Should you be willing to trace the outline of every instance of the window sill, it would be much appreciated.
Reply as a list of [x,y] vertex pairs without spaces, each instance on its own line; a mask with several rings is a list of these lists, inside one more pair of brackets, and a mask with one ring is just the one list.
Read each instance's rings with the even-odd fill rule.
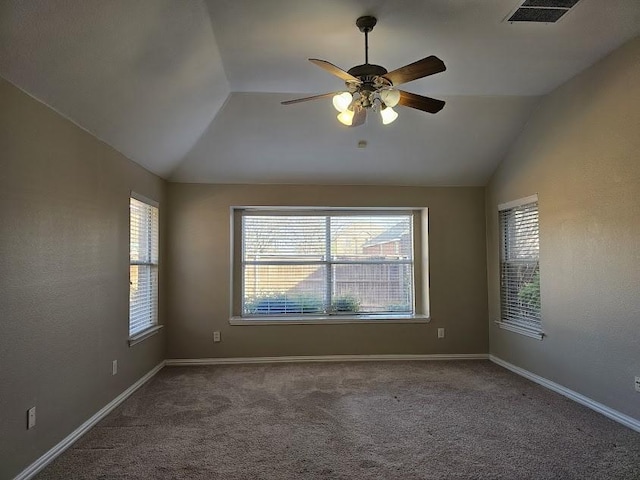
[[427,315],[416,314],[414,315],[343,315],[339,316],[331,315],[307,317],[305,316],[277,316],[253,317],[232,317],[228,320],[230,325],[301,325],[310,324],[314,325],[353,324],[381,324],[398,323],[402,324],[429,323],[431,318]]
[[130,337],[128,341],[130,347],[139,343],[154,335],[159,332],[159,330],[163,328],[163,325],[156,325],[134,335]]
[[502,322],[497,321],[493,322],[502,329],[506,330],[539,340],[542,340],[545,336],[543,332]]

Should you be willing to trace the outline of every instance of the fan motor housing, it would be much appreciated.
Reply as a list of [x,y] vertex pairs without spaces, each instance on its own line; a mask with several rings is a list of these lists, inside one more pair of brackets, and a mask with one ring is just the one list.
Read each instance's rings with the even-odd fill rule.
[[387,69],[381,66],[372,64],[365,64],[361,65],[355,66],[348,70],[349,74],[357,78],[381,76],[388,73]]

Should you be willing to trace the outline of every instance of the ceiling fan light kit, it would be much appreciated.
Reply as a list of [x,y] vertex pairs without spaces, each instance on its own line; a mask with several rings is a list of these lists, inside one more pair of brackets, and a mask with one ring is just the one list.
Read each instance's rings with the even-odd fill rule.
[[400,99],[400,92],[396,89],[388,89],[380,91],[380,97],[383,103],[388,107],[393,108],[399,103]]
[[358,126],[364,124],[368,110],[379,112],[384,125],[390,124],[397,119],[398,115],[393,109],[397,104],[435,114],[444,107],[445,102],[400,90],[395,86],[444,71],[446,68],[443,61],[433,55],[390,72],[383,67],[368,63],[368,35],[376,24],[378,19],[369,15],[357,18],[356,25],[365,36],[365,63],[345,71],[325,60],[309,59],[312,63],[345,81],[346,91],[324,94],[282,102],[283,106],[332,96],[333,105],[339,113],[336,118],[345,126]]
[[385,125],[389,124],[396,120],[398,116],[398,113],[394,111],[392,107],[386,106],[380,110],[381,117],[382,119],[382,123]]
[[353,95],[349,92],[343,92],[336,94],[333,98],[333,104],[335,109],[339,112],[343,112],[348,109],[351,104],[353,100]]
[[349,110],[347,109],[337,115],[337,119],[343,124],[347,126],[351,126],[353,124],[353,120],[355,113],[353,110]]

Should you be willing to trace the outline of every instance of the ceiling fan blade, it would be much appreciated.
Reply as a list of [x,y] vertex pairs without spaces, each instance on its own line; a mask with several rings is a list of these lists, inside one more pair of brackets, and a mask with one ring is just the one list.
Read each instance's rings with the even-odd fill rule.
[[304,102],[329,97],[336,95],[336,92],[332,92],[330,93],[326,93],[324,94],[307,97],[285,101],[281,102],[282,105],[287,105]]
[[345,81],[361,83],[359,79],[351,75],[345,71],[327,61],[318,59],[310,59],[308,60],[323,69]]
[[445,101],[435,99],[399,90],[400,96],[399,104],[405,106],[434,114],[440,111],[445,106]]
[[391,81],[394,86],[406,83],[431,75],[445,71],[446,67],[441,59],[435,56],[430,56],[383,75],[383,77]]
[[355,111],[352,123],[350,127],[356,127],[364,124],[366,120],[367,113],[367,109],[362,107],[358,107]]

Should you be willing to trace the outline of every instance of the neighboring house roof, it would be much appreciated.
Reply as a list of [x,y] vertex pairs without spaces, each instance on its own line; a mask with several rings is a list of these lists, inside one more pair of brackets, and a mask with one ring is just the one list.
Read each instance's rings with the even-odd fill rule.
[[409,225],[406,221],[402,221],[371,239],[364,244],[363,247],[364,248],[387,243],[394,241],[400,241],[403,235],[409,234]]

